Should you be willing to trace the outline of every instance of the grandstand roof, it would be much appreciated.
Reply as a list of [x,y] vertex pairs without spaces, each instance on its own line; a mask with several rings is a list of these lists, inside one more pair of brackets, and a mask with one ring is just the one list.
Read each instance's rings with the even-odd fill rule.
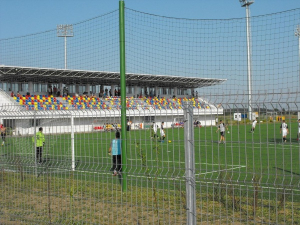
[[[56,83],[73,84],[116,85],[120,85],[120,76],[119,72],[92,71],[76,70],[63,69],[43,68],[28,67],[8,66],[0,65],[0,82],[33,82]],[[220,84],[226,81],[226,79],[200,78],[192,77],[186,77],[163,75],[137,74],[126,73],[126,82],[127,86],[137,86],[156,87],[154,86],[165,87],[190,88],[200,88]]]

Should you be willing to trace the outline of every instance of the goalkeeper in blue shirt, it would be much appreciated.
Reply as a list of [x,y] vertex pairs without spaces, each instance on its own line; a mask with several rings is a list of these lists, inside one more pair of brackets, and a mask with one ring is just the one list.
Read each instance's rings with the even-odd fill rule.
[[122,169],[121,152],[121,144],[120,133],[118,130],[115,135],[116,138],[112,140],[109,150],[109,152],[112,156],[113,168],[112,166],[111,171],[113,171],[113,176],[120,175],[121,175]]

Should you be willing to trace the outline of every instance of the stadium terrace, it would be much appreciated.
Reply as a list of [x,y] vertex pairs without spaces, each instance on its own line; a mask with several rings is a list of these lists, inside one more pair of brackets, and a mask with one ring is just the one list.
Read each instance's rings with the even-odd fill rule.
[[[59,119],[55,122],[54,118],[73,118],[75,132],[86,132],[102,130],[104,124],[120,124],[121,104],[119,93],[120,74],[116,72],[108,72],[39,68],[8,66],[0,66],[1,108],[0,117],[2,121],[20,135],[34,134],[32,120],[37,120],[39,125],[43,125],[46,133],[53,133],[52,129],[59,133],[70,132],[71,128],[70,123],[62,124]],[[183,119],[183,106],[187,101],[192,105],[195,119],[205,126],[215,125],[215,117],[219,114],[223,114],[223,109],[210,103],[200,97],[195,89],[198,88],[221,84],[227,80],[223,79],[183,77],[162,75],[136,74],[127,73],[126,78],[127,88],[126,93],[127,97],[126,101],[127,117],[131,122],[132,129],[138,129],[149,128],[153,121],[164,121],[166,128],[180,124]]]

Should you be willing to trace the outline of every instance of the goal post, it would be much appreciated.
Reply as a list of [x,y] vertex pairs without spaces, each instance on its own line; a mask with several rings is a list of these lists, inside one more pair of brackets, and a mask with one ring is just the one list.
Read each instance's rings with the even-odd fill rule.
[[2,160],[7,162],[7,164],[16,165],[16,161],[15,158],[17,158],[18,163],[24,167],[28,167],[28,172],[33,171],[29,168],[36,166],[38,162],[36,160],[36,139],[34,138],[40,127],[42,127],[45,138],[45,144],[42,150],[42,164],[48,167],[52,170],[70,170],[74,171],[76,166],[75,143],[75,127],[74,116],[72,113],[48,112],[31,112],[27,111],[25,112],[16,112],[9,115],[1,115],[1,119],[7,124],[11,124],[10,129],[14,130],[7,136],[6,141],[3,149]]

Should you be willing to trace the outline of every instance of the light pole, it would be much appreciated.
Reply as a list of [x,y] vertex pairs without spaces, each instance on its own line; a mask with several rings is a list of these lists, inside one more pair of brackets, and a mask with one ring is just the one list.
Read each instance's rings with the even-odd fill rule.
[[247,65],[248,83],[248,108],[249,120],[252,120],[252,80],[251,71],[252,73],[251,66],[251,36],[250,17],[250,11],[249,6],[254,3],[254,0],[239,0],[240,4],[241,2],[241,7],[245,7],[246,9],[246,22],[247,40]]
[[65,69],[67,69],[67,37],[72,37],[74,36],[73,29],[73,25],[57,25],[57,37],[64,37],[65,41]]
[[294,33],[297,38],[298,36],[298,53],[299,61],[298,59],[299,63],[298,61],[299,65],[299,88],[300,86],[300,25],[297,25],[296,30],[295,28],[295,33]]

